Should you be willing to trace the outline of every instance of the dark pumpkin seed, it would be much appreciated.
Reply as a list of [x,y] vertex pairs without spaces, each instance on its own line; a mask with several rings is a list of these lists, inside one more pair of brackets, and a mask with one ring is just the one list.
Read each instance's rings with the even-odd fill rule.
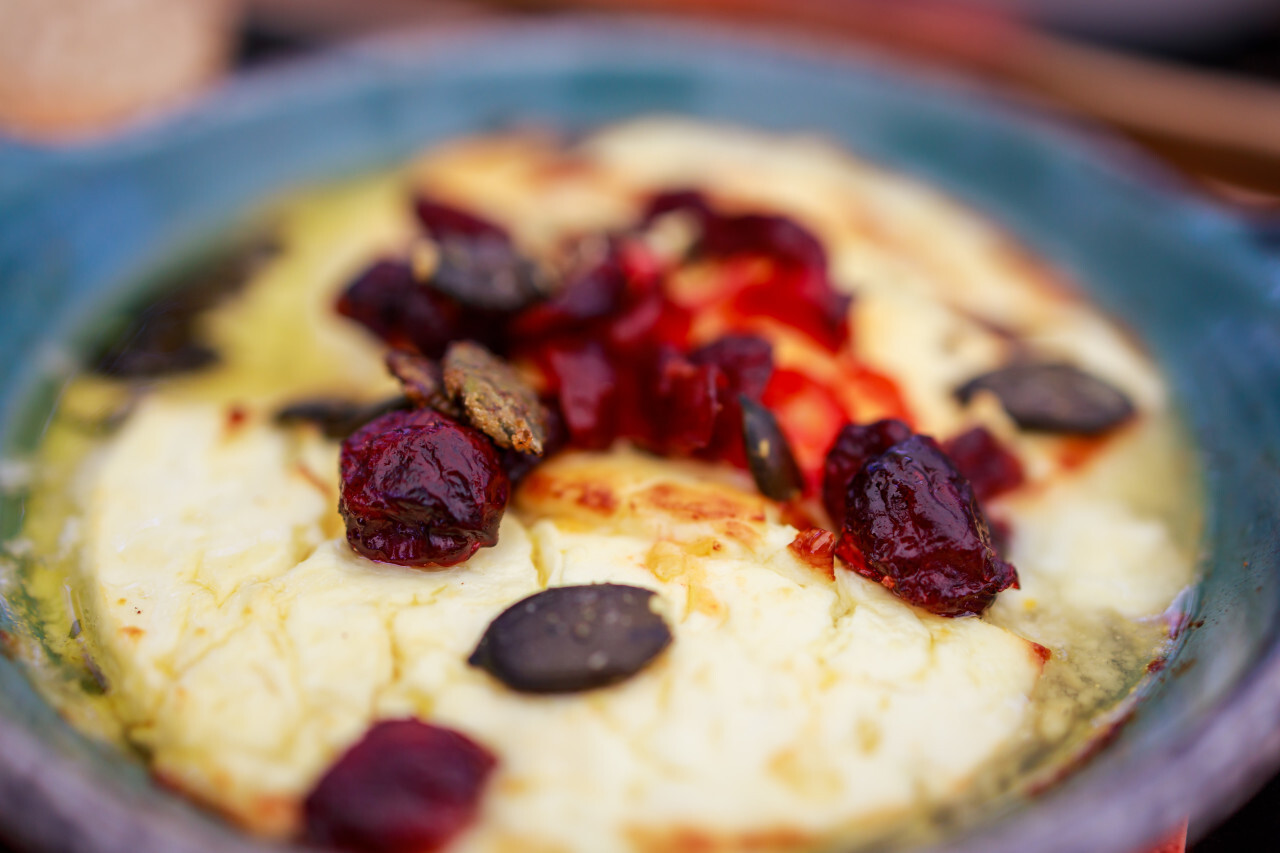
[[390,350],[384,358],[390,372],[400,381],[406,397],[415,406],[432,408],[455,419],[460,418],[461,413],[445,387],[442,368],[438,362],[414,353],[398,350]]
[[198,339],[197,317],[239,291],[266,260],[279,251],[271,241],[257,241],[233,249],[196,270],[183,272],[160,284],[157,289],[160,295],[140,307],[91,360],[91,369],[99,374],[121,379],[148,379],[206,369],[219,362],[219,355],[214,349]]
[[435,266],[430,283],[432,288],[451,297],[466,307],[497,312],[516,312],[546,297],[547,285],[538,266],[519,254],[506,237],[488,234],[472,235],[449,235],[437,239]]
[[470,424],[491,438],[498,446],[536,455],[542,455],[547,434],[547,416],[534,388],[508,364],[477,343],[459,340],[449,346],[442,363],[444,384],[448,396],[455,401]]
[[651,608],[654,591],[626,585],[597,584],[551,588],[526,598],[509,607],[490,624],[469,660],[470,665],[486,670],[510,689],[530,693],[561,693],[582,691],[614,684],[633,676],[650,663],[673,639],[666,621]]
[[345,439],[365,424],[387,412],[410,408],[410,402],[404,397],[394,397],[371,404],[336,398],[317,398],[299,401],[288,405],[277,412],[274,419],[277,424],[286,425],[309,423],[316,425],[326,437],[340,440]]
[[1019,427],[1034,431],[1091,435],[1105,432],[1130,418],[1135,410],[1132,402],[1123,392],[1095,376],[1067,363],[1016,363],[971,379],[955,390],[955,395],[964,404],[980,391],[989,391],[997,397],[1006,411]]
[[787,501],[797,496],[803,488],[803,479],[788,442],[771,411],[742,393],[738,398],[742,411],[742,432],[749,469],[758,488],[763,495],[775,501]]

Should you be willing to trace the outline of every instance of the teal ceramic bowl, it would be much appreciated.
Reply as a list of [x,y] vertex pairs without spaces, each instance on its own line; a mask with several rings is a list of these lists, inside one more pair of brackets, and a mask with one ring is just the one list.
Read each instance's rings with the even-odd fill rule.
[[[1116,146],[992,97],[881,65],[650,23],[573,21],[492,26],[346,51],[242,81],[170,121],[91,145],[41,151],[0,144],[0,410],[6,455],[32,447],[53,401],[66,350],[118,297],[287,188],[386,166],[439,139],[531,119],[574,131],[640,113],[674,112],[777,129],[823,132],[864,156],[938,185],[992,216],[1083,283],[1146,342],[1171,380],[1201,456],[1207,509],[1202,582],[1187,608],[1196,628],[1185,633],[1170,665],[1147,687],[1134,716],[1106,749],[1051,791],[1000,809],[934,848],[940,851],[1130,853],[1186,816],[1201,830],[1234,806],[1280,762],[1280,362],[1280,270],[1245,225],[1190,199],[1177,185]],[[247,851],[265,848],[155,786],[139,763],[79,736],[38,698],[17,663],[0,657],[0,835],[31,848],[85,851]],[[0,540],[12,535],[22,520],[22,500],[12,497],[0,507]],[[0,631],[18,632],[13,602],[0,599]]]

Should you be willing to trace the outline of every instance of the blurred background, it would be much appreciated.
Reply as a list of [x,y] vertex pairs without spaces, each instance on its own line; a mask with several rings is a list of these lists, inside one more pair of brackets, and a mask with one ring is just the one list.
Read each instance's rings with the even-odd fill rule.
[[[502,17],[531,17],[573,13],[662,15],[759,30],[783,39],[821,41],[825,47],[878,52],[999,88],[1058,112],[1064,120],[1100,126],[1129,139],[1182,174],[1190,189],[1254,219],[1263,234],[1280,246],[1280,0],[0,0],[0,136],[36,145],[89,145],[133,131],[215,89],[230,77],[294,60],[346,40],[374,38],[383,33],[476,24]],[[1280,784],[1278,778],[1227,823],[1190,848],[1195,853],[1275,849],[1280,833]]]
[[454,26],[504,16],[544,16],[571,12],[656,14],[731,23],[788,38],[808,38],[872,48],[998,85],[1123,133],[1174,165],[1202,191],[1249,209],[1274,209],[1280,202],[1280,0],[619,0],[103,0],[0,0],[0,132],[28,140],[60,145],[120,132],[216,86],[229,75],[315,51],[335,42],[417,27]]

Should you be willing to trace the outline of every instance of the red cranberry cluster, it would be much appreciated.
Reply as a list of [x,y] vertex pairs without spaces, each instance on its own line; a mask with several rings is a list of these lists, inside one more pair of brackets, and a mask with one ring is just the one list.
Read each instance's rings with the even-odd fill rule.
[[646,223],[668,213],[683,212],[697,223],[701,236],[694,249],[702,257],[725,262],[743,258],[763,258],[769,261],[767,274],[750,280],[730,294],[724,309],[741,318],[764,316],[801,331],[833,352],[841,348],[847,339],[850,297],[836,290],[829,281],[826,253],[820,241],[794,221],[777,215],[753,214],[728,215],[714,211],[702,194],[687,190],[662,193],[652,199],[645,213]]
[[[815,238],[795,223],[777,216],[716,214],[699,194],[686,192],[656,196],[638,227],[679,209],[694,218],[700,235],[692,253],[710,260],[753,259],[764,271],[738,283],[722,305],[743,329],[699,346],[691,339],[692,312],[672,299],[664,286],[667,270],[633,233],[585,242],[557,287],[542,287],[542,275],[518,252],[505,229],[466,212],[423,198],[415,207],[422,227],[438,248],[438,265],[424,281],[409,262],[379,261],[355,280],[338,299],[338,310],[401,350],[438,359],[453,341],[469,338],[539,370],[550,393],[549,407],[573,446],[598,449],[624,438],[657,453],[725,461],[747,468],[741,400],[781,407],[816,391],[828,405],[822,428],[830,431],[848,417],[831,392],[794,370],[775,371],[770,342],[747,331],[751,319],[764,315],[794,327],[829,349],[838,349],[847,336],[848,298],[836,292],[828,280],[825,254]],[[352,546],[371,558],[408,565],[453,565],[493,541],[508,489],[502,461],[512,475],[524,473],[534,460],[504,451],[496,464],[483,439],[468,427],[435,414],[426,425],[396,413],[369,424],[344,444],[342,508]],[[443,456],[462,463],[469,473],[447,488],[431,481],[443,477]],[[399,471],[389,460],[407,460]]]
[[[1023,478],[1017,459],[984,430],[970,431],[939,447],[897,419],[856,426],[842,391],[794,368],[775,368],[771,344],[757,332],[761,318],[791,328],[846,361],[849,299],[832,288],[822,243],[793,221],[772,215],[719,213],[697,192],[679,191],[654,196],[634,232],[583,241],[555,285],[519,252],[505,230],[472,214],[424,198],[416,204],[420,223],[439,249],[437,268],[423,281],[409,263],[379,262],[354,282],[339,300],[339,309],[399,349],[437,358],[457,339],[473,339],[540,372],[563,444],[598,450],[624,438],[655,453],[725,461],[750,470],[766,492],[792,494],[797,468],[807,494],[819,494],[833,522],[841,531],[839,553],[857,571],[888,586],[906,600],[946,616],[981,612],[999,591],[1017,582],[1013,568],[996,557],[986,520],[976,502],[1017,486]],[[342,508],[353,548],[371,558],[409,565],[453,565],[494,541],[512,476],[522,475],[538,458],[494,449],[486,436],[439,413],[425,410],[384,415],[344,443]],[[712,305],[689,308],[669,294],[667,269],[638,236],[658,218],[677,213],[693,223],[696,237],[686,260],[716,262],[725,281]],[[695,312],[714,310],[728,333],[707,344],[693,340]],[[744,444],[743,435],[775,417],[780,440],[800,451],[778,453],[777,441],[755,441],[768,455]],[[866,382],[867,372],[850,369],[849,383]],[[768,470],[786,463],[790,472]]]

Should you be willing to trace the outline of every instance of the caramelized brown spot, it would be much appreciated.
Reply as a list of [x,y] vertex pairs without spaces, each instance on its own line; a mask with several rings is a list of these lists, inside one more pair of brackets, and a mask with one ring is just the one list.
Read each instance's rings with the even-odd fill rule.
[[536,504],[555,503],[569,503],[603,516],[613,516],[618,508],[618,498],[608,486],[599,483],[573,479],[540,469],[536,469],[526,477],[521,487],[522,500]]
[[144,630],[135,626],[125,626],[120,629],[120,632],[131,639],[136,640],[140,638],[145,634]]
[[226,427],[229,432],[234,432],[244,425],[247,421],[248,417],[248,413],[245,408],[239,405],[233,405],[227,410]]
[[717,833],[699,828],[678,826],[667,829],[653,829],[646,827],[635,827],[628,829],[627,833],[637,851],[649,851],[665,853],[718,853],[732,851],[767,851],[807,849],[815,845],[817,840],[814,836],[799,829],[783,827],[756,830],[740,833]]
[[1078,469],[1084,466],[1099,453],[1108,440],[1109,436],[1069,436],[1062,439],[1058,453],[1058,461],[1062,468],[1069,471]]
[[800,532],[788,546],[791,551],[796,557],[827,577],[834,580],[834,553],[837,540],[835,534],[822,528],[812,527]]
[[0,630],[0,654],[10,659],[15,659],[17,655],[18,645],[16,637],[12,634],[6,631]]
[[758,502],[737,498],[721,491],[669,483],[659,483],[637,494],[637,503],[642,507],[646,505],[660,510],[680,520],[696,522],[729,520],[762,523],[766,520],[763,508]]
[[617,501],[612,491],[606,487],[589,484],[581,484],[579,493],[574,501],[581,506],[605,514],[610,514],[617,508]]

